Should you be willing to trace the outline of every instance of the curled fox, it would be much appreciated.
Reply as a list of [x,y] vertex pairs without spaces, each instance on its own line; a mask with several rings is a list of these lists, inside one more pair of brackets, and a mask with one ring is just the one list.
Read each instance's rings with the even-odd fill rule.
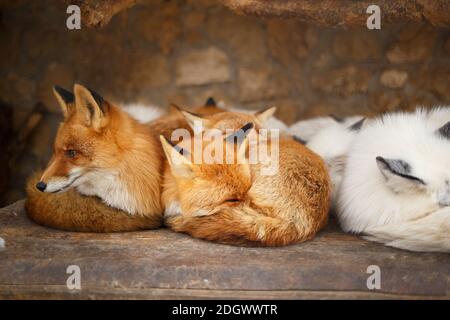
[[[325,165],[320,157],[302,145],[291,139],[282,137],[279,142],[279,163],[277,175],[261,175],[263,163],[250,164],[246,156],[249,135],[251,131],[261,129],[261,123],[252,116],[235,113],[222,113],[201,118],[186,114],[190,124],[195,120],[202,121],[205,128],[236,128],[237,132],[223,138],[223,143],[230,148],[236,150],[236,162],[232,164],[217,163],[208,165],[193,163],[181,150],[192,141],[184,141],[175,147],[165,138],[161,138],[169,165],[164,176],[163,202],[165,203],[167,224],[176,231],[187,233],[195,237],[227,243],[252,243],[256,245],[276,246],[309,240],[326,224],[328,215],[330,191],[330,183]],[[222,143],[220,140],[212,140],[209,144]],[[256,125],[246,121],[255,121]]]
[[337,197],[337,212],[341,226],[345,231],[363,234],[370,240],[381,242],[387,245],[413,251],[427,251],[450,252],[450,107],[429,110],[419,109],[413,113],[398,113],[388,114],[369,122],[357,136],[349,149],[345,171]]

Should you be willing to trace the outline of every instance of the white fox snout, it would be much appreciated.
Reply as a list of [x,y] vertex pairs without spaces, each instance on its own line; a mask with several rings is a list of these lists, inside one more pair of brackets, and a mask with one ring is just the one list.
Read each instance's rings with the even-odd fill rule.
[[53,177],[45,181],[45,179],[40,181],[36,184],[36,188],[42,192],[54,193],[61,192],[68,190],[72,186],[74,185],[74,182],[78,180],[82,175],[80,170],[72,170],[69,176],[61,176]]
[[37,183],[36,188],[41,191],[44,192],[52,193],[61,192],[69,188],[73,182],[69,178],[61,177],[51,178],[46,184],[45,182],[41,181]]

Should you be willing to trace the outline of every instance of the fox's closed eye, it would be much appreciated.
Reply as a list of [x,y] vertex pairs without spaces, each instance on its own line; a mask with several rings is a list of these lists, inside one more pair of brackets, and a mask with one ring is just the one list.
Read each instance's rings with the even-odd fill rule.
[[239,199],[235,198],[231,198],[224,201],[226,202],[233,203],[241,201]]
[[76,150],[72,149],[69,149],[65,151],[65,155],[69,158],[74,158],[77,154],[78,152]]

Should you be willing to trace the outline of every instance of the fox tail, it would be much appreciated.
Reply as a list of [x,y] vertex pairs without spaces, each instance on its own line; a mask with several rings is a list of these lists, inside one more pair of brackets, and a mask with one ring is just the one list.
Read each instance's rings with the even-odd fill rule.
[[164,223],[177,232],[186,233],[194,237],[206,240],[235,245],[258,246],[280,246],[309,240],[313,238],[317,231],[321,229],[326,223],[326,221],[320,224],[308,227],[275,217],[265,215],[249,207],[244,208],[232,208],[220,211],[211,215],[203,216],[186,216],[182,214],[175,216],[168,217]]
[[384,243],[385,245],[412,251],[425,252],[450,252],[450,209],[444,208],[419,219],[398,224],[392,224],[376,227],[365,231],[365,238],[369,240]]

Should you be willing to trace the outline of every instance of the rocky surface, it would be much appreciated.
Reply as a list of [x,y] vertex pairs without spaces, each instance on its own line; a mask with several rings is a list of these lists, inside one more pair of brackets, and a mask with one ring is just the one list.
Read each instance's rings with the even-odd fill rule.
[[[238,13],[263,17],[292,18],[296,18],[301,19],[306,22],[324,26],[366,26],[366,18],[360,14],[365,13],[368,6],[374,4],[374,2],[369,0],[356,1],[348,0],[327,0],[323,1],[309,0],[298,1],[293,0],[218,0],[222,3]],[[434,25],[450,27],[450,3],[445,0],[399,0],[395,1],[387,0],[379,0],[376,3],[380,8],[383,15],[383,20],[388,23],[401,22],[422,22],[426,21]]]

